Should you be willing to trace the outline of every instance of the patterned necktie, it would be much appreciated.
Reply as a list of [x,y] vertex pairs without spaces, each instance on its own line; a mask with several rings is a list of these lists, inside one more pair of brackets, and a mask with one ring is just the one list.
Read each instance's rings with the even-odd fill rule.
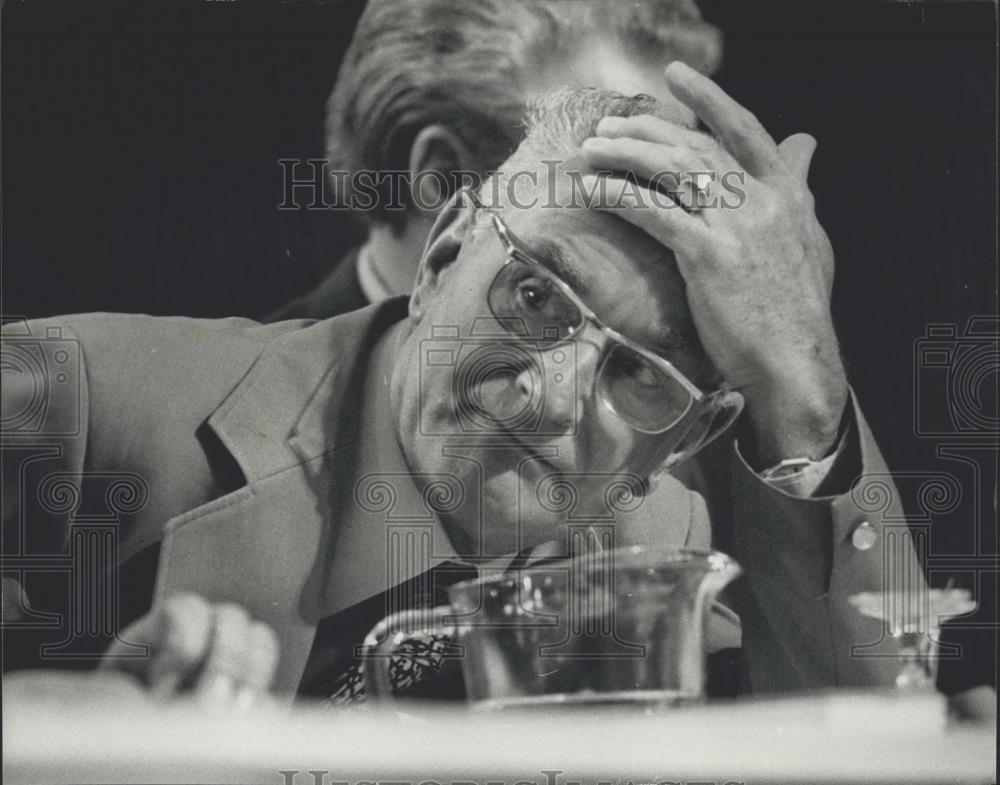
[[[430,633],[418,633],[407,637],[396,649],[388,664],[390,684],[394,695],[401,697],[428,698],[460,698],[465,695],[458,663],[445,656],[454,642],[448,635]],[[388,592],[365,603],[366,608],[357,615],[363,620],[334,617],[327,626],[338,627],[337,644],[343,650],[343,643],[350,640],[346,650],[351,652],[351,657],[339,657],[333,679],[322,678],[320,690],[312,689],[306,691],[323,695],[326,706],[342,708],[364,704],[368,695],[362,664],[353,657],[353,648],[386,612],[387,608],[395,607]],[[393,590],[397,595],[407,597],[407,607],[416,609],[447,605],[447,588],[458,582],[479,577],[475,568],[451,563],[445,563]],[[318,637],[325,637],[326,633],[318,632]]]

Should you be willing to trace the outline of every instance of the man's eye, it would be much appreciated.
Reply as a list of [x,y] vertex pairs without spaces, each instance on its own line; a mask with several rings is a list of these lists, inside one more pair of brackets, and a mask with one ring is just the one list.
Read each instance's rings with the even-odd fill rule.
[[531,310],[540,311],[544,309],[550,298],[551,287],[547,282],[539,278],[531,278],[523,281],[518,284],[517,293],[518,299],[521,305],[526,307]]
[[649,364],[636,355],[624,352],[619,352],[614,355],[614,372],[621,377],[628,378],[635,387],[654,389],[661,385],[659,375]]
[[632,371],[631,376],[633,383],[643,388],[653,389],[659,387],[659,377],[647,364],[641,363]]

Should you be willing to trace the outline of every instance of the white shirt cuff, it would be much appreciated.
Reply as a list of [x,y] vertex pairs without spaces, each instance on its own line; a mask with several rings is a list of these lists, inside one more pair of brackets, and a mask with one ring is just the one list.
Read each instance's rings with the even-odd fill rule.
[[829,455],[819,461],[809,464],[793,474],[775,478],[762,478],[768,485],[789,495],[804,498],[812,496],[828,476],[845,449],[849,441],[851,427],[847,426],[842,433],[834,451]]

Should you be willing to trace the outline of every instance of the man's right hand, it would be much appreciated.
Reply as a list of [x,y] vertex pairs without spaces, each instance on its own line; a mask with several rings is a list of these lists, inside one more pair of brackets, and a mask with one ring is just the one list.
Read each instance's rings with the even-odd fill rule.
[[254,621],[242,607],[234,604],[213,604],[195,594],[178,594],[171,597],[122,632],[121,638],[129,644],[146,644],[150,650],[147,659],[116,658],[127,651],[125,644],[115,642],[106,653],[102,668],[130,672],[145,683],[154,695],[165,698],[188,691],[200,702],[219,706],[249,705],[267,693],[277,665],[279,649],[275,634],[267,624]]

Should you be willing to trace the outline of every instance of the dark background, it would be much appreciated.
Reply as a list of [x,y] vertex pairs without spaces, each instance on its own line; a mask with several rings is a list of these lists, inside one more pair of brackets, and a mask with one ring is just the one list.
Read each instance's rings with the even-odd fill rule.
[[[321,157],[323,106],[362,4],[357,0],[325,2],[101,2],[29,0],[4,5],[2,34],[3,312],[4,316],[100,310],[211,316],[263,314],[317,279],[360,234],[344,213],[278,211],[283,181],[276,159]],[[995,574],[983,566],[996,553],[995,448],[986,449],[977,489],[970,464],[946,460],[936,452],[943,444],[981,440],[982,429],[928,437],[916,433],[915,395],[946,417],[954,366],[927,368],[915,362],[929,323],[954,324],[960,337],[969,316],[997,313],[995,102],[996,5],[991,2],[733,2],[704,2],[705,16],[725,30],[726,58],[719,80],[736,98],[752,108],[777,138],[806,129],[820,140],[811,178],[820,216],[838,253],[834,311],[851,379],[890,465],[917,478],[899,482],[910,512],[933,523],[931,554],[954,557],[930,577],[936,585],[949,577],[976,590],[983,604],[979,621],[995,622]],[[965,496],[956,508],[927,516],[918,481],[937,470],[960,478]],[[994,632],[980,631],[968,656],[980,673],[995,673]],[[981,391],[983,408],[996,407],[996,347]],[[945,341],[955,352],[991,346],[981,338]]]

